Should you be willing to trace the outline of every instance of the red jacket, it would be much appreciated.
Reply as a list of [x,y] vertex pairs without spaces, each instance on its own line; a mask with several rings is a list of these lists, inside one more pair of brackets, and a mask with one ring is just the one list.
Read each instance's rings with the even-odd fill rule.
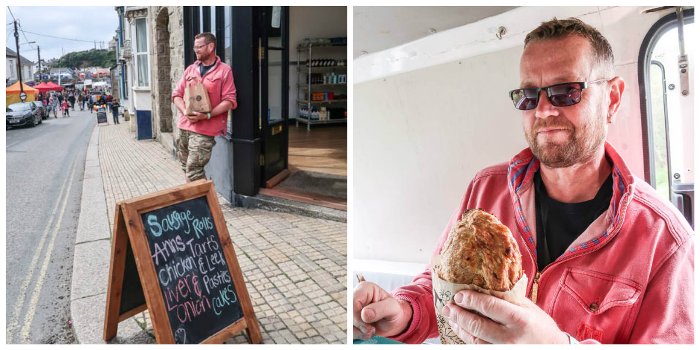
[[[227,100],[232,103],[232,109],[237,108],[236,93],[236,89],[231,68],[220,60],[217,55],[215,65],[202,77],[199,72],[200,61],[198,60],[186,68],[182,77],[178,83],[171,96],[171,101],[176,97],[184,98],[184,90],[187,83],[194,79],[200,79],[208,93],[209,98],[212,108],[216,107],[221,101]],[[201,134],[211,136],[216,136],[223,135],[226,130],[228,112],[217,115],[212,115],[211,119],[198,121],[194,123],[181,114],[179,115],[178,128],[195,132]]]
[[[467,208],[481,208],[494,214],[514,233],[523,257],[523,269],[529,280],[527,295],[532,298],[533,284],[538,283],[537,305],[549,314],[563,331],[580,340],[598,341],[602,343],[693,343],[694,272],[694,235],[686,220],[668,201],[659,197],[651,186],[633,175],[613,147],[605,143],[606,156],[613,164],[613,196],[609,209],[591,224],[561,257],[538,273],[536,254],[535,213],[533,176],[540,165],[528,148],[506,163],[481,170],[469,184],[461,206],[453,216],[444,232],[433,254],[438,254],[453,224]],[[403,342],[416,343],[438,335],[431,286],[431,274],[428,268],[409,285],[393,291],[396,298],[410,302],[413,310],[413,318],[407,330],[394,338]]]

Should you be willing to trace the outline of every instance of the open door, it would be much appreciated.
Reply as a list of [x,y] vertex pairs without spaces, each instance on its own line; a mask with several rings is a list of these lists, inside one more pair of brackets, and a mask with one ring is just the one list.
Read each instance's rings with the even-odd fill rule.
[[278,6],[269,6],[265,7],[257,7],[259,32],[258,42],[259,52],[259,114],[262,136],[261,173],[263,186],[269,188],[276,185],[289,175],[288,166],[288,128],[289,106],[289,59],[288,46],[289,40],[288,7]]
[[644,62],[642,74],[644,84],[641,88],[646,131],[646,179],[657,191],[661,196],[670,200],[693,226],[694,188],[694,124],[694,97],[695,93],[692,75],[694,64],[693,56],[686,55],[687,43],[695,42],[695,30],[692,11],[679,11],[666,16],[653,26],[645,39],[645,44],[641,52],[640,62]]

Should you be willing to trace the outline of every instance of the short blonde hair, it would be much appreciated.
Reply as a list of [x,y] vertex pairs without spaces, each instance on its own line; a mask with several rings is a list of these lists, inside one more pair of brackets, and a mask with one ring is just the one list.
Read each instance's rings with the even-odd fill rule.
[[532,31],[528,33],[524,41],[524,47],[527,47],[530,42],[553,39],[557,39],[564,38],[571,35],[575,35],[587,39],[591,46],[594,60],[607,74],[614,74],[614,56],[611,46],[605,37],[596,29],[577,18],[571,18],[560,20],[554,17],[551,21],[544,22]]

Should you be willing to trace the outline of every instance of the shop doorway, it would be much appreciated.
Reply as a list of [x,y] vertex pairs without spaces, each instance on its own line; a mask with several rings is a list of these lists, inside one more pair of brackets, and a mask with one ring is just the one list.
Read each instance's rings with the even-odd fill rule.
[[[302,107],[295,111],[290,111],[290,106],[299,106],[298,100],[290,102],[290,96],[297,96],[307,81],[303,69],[307,69],[309,60],[289,62],[289,28],[302,23],[292,23],[288,24],[290,7],[260,7],[258,15],[260,30],[259,42],[261,55],[259,76],[260,98],[261,124],[263,138],[262,145],[261,194],[347,211],[347,130],[344,120],[340,123],[315,123],[312,129],[289,118],[295,112],[295,118]],[[338,51],[344,60],[346,56],[345,45]],[[291,8],[295,11],[317,11],[319,9]],[[297,18],[316,14],[297,12]],[[290,77],[299,77],[295,83],[290,84]],[[347,115],[338,112],[344,119]],[[327,68],[326,71],[330,72],[335,69]],[[293,43],[296,48],[301,43]],[[343,104],[340,109],[347,110]],[[336,85],[342,85],[336,81]]]
[[259,189],[261,194],[342,210],[347,210],[347,128],[343,126],[327,126],[316,128],[310,133],[303,127],[297,127],[292,124],[289,128],[289,143],[288,152],[289,160],[288,175],[284,180],[272,187]]
[[[215,32],[217,39],[217,55],[230,65],[235,79],[238,107],[230,112],[225,135],[219,136],[206,172],[216,184],[217,191],[233,203],[243,206],[270,203],[269,198],[257,198],[258,194],[345,210],[347,198],[347,131],[345,124],[347,105],[346,90],[347,64],[346,27],[347,11],[345,7],[289,7],[267,6],[215,7],[204,6],[183,8],[185,67],[194,62],[192,48],[194,35],[206,31]],[[312,77],[309,68],[309,59],[298,60],[298,49],[309,38],[341,38],[341,42],[332,41],[329,50],[335,50],[337,56],[317,56],[314,58],[335,58],[334,65],[315,60]],[[306,124],[296,125],[301,111],[299,85],[303,83],[309,85],[311,76],[315,88],[326,90],[325,101],[313,101],[314,108],[304,110],[310,112],[324,112],[308,116]],[[326,84],[318,84],[315,79],[326,76]],[[297,52],[292,61],[290,52]],[[330,89],[335,89],[336,94],[330,95]]]

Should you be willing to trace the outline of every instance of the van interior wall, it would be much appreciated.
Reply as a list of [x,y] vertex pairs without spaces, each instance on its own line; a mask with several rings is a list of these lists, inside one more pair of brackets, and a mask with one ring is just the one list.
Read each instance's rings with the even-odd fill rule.
[[[515,110],[506,93],[519,85],[519,63],[525,31],[516,45],[497,51],[360,83],[354,86],[353,119],[353,147],[354,189],[352,254],[357,266],[373,266],[382,272],[381,262],[403,262],[414,266],[427,263],[448,220],[457,208],[466,187],[476,172],[486,166],[506,161],[527,146],[523,136],[520,112]],[[610,127],[608,140],[621,152],[633,173],[643,178],[642,134],[637,69],[637,61],[643,38],[654,22],[668,12],[641,14],[642,8],[599,8],[592,13],[583,13],[578,17],[602,31],[612,45],[616,61],[616,72],[627,82],[622,104],[616,122]],[[537,8],[529,10],[533,29],[542,21],[553,18],[549,12],[545,19]],[[570,17],[571,8],[559,14],[549,8],[560,18]],[[444,43],[446,53],[456,43]],[[438,32],[431,40],[441,40]],[[361,264],[370,260],[374,264]],[[465,38],[466,43],[475,38]]]
[[[290,63],[297,61],[297,53],[296,49],[298,44],[302,42],[304,38],[320,38],[343,37],[347,37],[347,7],[343,6],[294,6],[290,8],[290,26],[289,57]],[[297,79],[298,81],[296,66],[291,64],[289,70],[289,108],[290,118],[298,116],[297,95]],[[332,58],[330,57],[318,57],[321,58]]]

